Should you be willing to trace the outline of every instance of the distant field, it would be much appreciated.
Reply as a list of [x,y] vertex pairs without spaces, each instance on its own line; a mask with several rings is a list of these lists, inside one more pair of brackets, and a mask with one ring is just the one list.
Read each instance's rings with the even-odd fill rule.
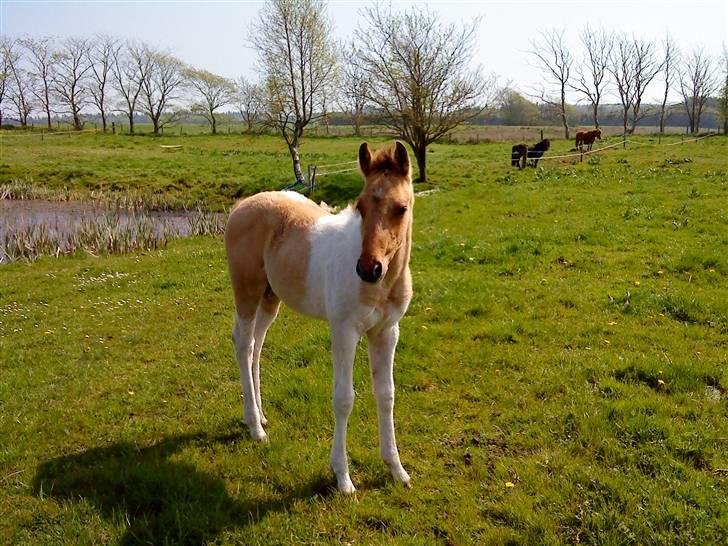
[[[404,321],[395,370],[397,432],[403,462],[414,480],[411,491],[394,484],[377,456],[375,411],[363,343],[354,368],[357,398],[348,433],[352,476],[358,491],[354,499],[340,496],[327,466],[332,432],[330,343],[326,327],[284,310],[271,329],[262,359],[262,386],[270,444],[253,444],[241,423],[240,387],[229,336],[233,309],[221,238],[201,237],[173,242],[163,251],[100,258],[84,255],[0,267],[0,543],[17,544],[576,544],[722,544],[728,534],[728,211],[728,139],[721,137],[669,147],[640,136],[638,142],[586,158],[543,161],[538,170],[509,168],[510,143],[433,145],[429,156],[432,184],[415,188],[440,190],[416,199],[413,262],[415,297]],[[280,139],[221,135],[174,138],[91,136],[22,141],[3,136],[0,183],[18,179],[53,188],[68,186],[84,191],[133,189],[206,200],[222,209],[247,192],[284,186],[290,179],[289,159]],[[304,165],[353,161],[360,138],[311,138],[301,148]],[[339,204],[356,195],[361,183],[356,172],[321,178],[319,197]],[[182,143],[182,152],[163,152],[159,144]],[[556,140],[553,153],[567,153],[572,143]]]

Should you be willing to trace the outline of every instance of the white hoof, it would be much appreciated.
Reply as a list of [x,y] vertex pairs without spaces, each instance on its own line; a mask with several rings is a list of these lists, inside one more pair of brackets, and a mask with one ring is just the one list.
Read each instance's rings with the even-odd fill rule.
[[348,495],[353,494],[356,490],[348,474],[346,474],[340,478],[337,475],[337,486],[339,491],[344,494]]
[[390,466],[390,468],[393,478],[397,481],[401,482],[406,488],[411,488],[411,479],[409,475],[400,464],[395,466]]
[[261,414],[261,415],[260,419],[261,425],[266,426],[268,423],[268,421],[265,416]]
[[266,433],[261,426],[249,426],[249,430],[251,437],[255,440],[262,442],[268,442],[268,437]]

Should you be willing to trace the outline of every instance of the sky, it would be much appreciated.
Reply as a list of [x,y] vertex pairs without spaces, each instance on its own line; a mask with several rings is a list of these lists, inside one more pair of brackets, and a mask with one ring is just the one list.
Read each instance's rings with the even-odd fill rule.
[[[470,23],[477,17],[481,18],[476,44],[475,62],[487,74],[496,74],[501,84],[509,82],[524,93],[532,89],[543,79],[530,52],[530,41],[538,38],[540,30],[565,29],[568,42],[576,56],[580,56],[578,34],[585,24],[660,42],[668,31],[681,50],[688,51],[700,46],[717,58],[728,39],[728,1],[619,0],[539,1],[512,0],[403,2],[394,0],[391,4],[395,10],[405,9],[412,4],[426,6],[438,15],[444,23]],[[14,36],[28,35],[85,36],[101,33],[145,42],[173,53],[187,63],[230,78],[243,75],[250,79],[256,79],[254,51],[250,47],[251,25],[263,3],[258,1],[85,1],[34,1],[0,0],[0,34]],[[360,10],[373,2],[329,0],[328,9],[336,39],[345,40],[351,37],[361,19]],[[653,98],[660,94],[655,86]]]

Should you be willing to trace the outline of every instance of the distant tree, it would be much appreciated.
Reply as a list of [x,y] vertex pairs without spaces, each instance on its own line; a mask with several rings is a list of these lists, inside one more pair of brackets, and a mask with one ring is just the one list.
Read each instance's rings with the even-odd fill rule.
[[677,62],[679,53],[670,35],[666,34],[663,44],[663,58],[661,66],[661,71],[663,75],[664,83],[664,92],[660,110],[659,127],[660,136],[664,134],[664,130],[668,97],[674,75],[676,62]]
[[358,60],[361,56],[355,43],[350,43],[343,52],[343,64],[341,74],[341,89],[338,95],[340,109],[348,115],[354,128],[354,135],[361,136],[361,129],[365,116],[365,110],[370,104],[368,97],[370,93],[368,73],[364,70]]
[[202,99],[202,103],[197,103],[192,106],[192,111],[201,115],[207,120],[211,127],[211,131],[213,135],[217,133],[217,120],[216,113],[218,109],[232,102],[235,91],[235,87],[231,81],[223,77],[216,75],[204,70],[200,70],[192,68],[189,68],[184,71],[184,76],[186,80],[196,91]]
[[60,48],[54,53],[54,60],[56,67],[53,80],[54,90],[58,97],[61,107],[66,109],[62,111],[71,115],[74,129],[79,130],[83,129],[83,122],[81,118],[81,111],[89,103],[89,84],[87,76],[92,67],[88,59],[90,44],[88,40],[76,38],[67,38],[62,42]]
[[160,135],[163,127],[178,120],[181,112],[172,109],[185,82],[183,71],[184,65],[180,60],[170,54],[154,50],[148,47],[143,47],[141,53],[139,78],[141,82],[142,110],[152,121],[154,135]]
[[582,63],[576,65],[574,83],[570,86],[589,101],[592,109],[594,127],[600,128],[598,115],[600,102],[604,94],[607,83],[608,75],[609,56],[613,43],[613,37],[602,28],[598,31],[591,29],[588,25],[580,32],[580,39],[584,52]]
[[3,50],[3,63],[6,69],[5,76],[6,85],[5,92],[10,100],[13,104],[18,115],[18,119],[22,127],[26,128],[28,124],[28,118],[33,109],[32,96],[32,75],[22,67],[23,56],[18,40],[10,38],[4,38],[1,45]]
[[28,62],[32,68],[30,72],[32,79],[31,91],[45,113],[48,129],[52,128],[52,121],[51,108],[55,62],[54,62],[53,39],[49,37],[43,37],[39,38],[24,38],[19,41],[28,53]]
[[235,100],[237,108],[240,113],[243,120],[246,124],[248,132],[252,132],[254,126],[257,122],[260,116],[263,106],[263,101],[262,90],[260,85],[250,82],[246,78],[241,76],[235,83],[236,87]]
[[723,134],[728,136],[728,48],[724,42],[722,50],[722,56],[721,61],[723,74],[722,75],[722,86],[719,101],[719,115],[723,125]]
[[538,106],[524,97],[510,86],[505,86],[499,92],[496,99],[502,121],[506,125],[534,125],[539,122],[540,114]]
[[8,87],[9,75],[9,68],[6,49],[5,46],[5,37],[0,37],[0,127],[2,127],[2,121],[5,105]]
[[634,66],[634,97],[632,103],[630,133],[634,133],[638,121],[643,118],[647,112],[642,110],[642,106],[646,91],[649,86],[662,69],[662,64],[658,61],[655,43],[634,38],[632,51],[634,56],[633,64]]
[[609,69],[615,81],[616,86],[622,109],[623,134],[628,134],[628,129],[629,113],[632,107],[635,94],[634,87],[635,83],[634,78],[634,62],[633,43],[628,37],[622,35],[615,37],[613,50],[610,59],[610,65]]
[[538,59],[541,70],[556,88],[557,99],[550,98],[554,95],[542,86],[534,95],[541,101],[549,104],[553,107],[558,108],[559,114],[564,130],[565,138],[569,140],[569,126],[567,118],[567,109],[566,92],[569,87],[574,59],[564,40],[565,30],[552,30],[541,32],[539,41],[531,41],[531,53]]
[[306,126],[322,117],[324,96],[327,90],[327,81],[333,73],[336,62],[335,49],[331,36],[331,25],[326,13],[325,3],[320,0],[271,0],[264,5],[253,27],[254,41],[250,44],[258,52],[258,65],[263,78],[265,110],[265,123],[281,135],[286,142],[292,159],[294,175],[297,181],[302,183],[304,179],[301,169],[298,148]]
[[376,4],[365,10],[364,24],[356,32],[359,63],[371,84],[367,88],[366,96],[379,114],[380,121],[397,132],[401,138],[411,146],[417,161],[420,182],[427,182],[426,154],[428,146],[483,110],[481,103],[488,85],[479,70],[473,71],[470,67],[474,51],[474,38],[479,22],[478,18],[470,26],[443,25],[435,14],[412,5],[407,12],[395,13]]
[[89,86],[91,95],[94,103],[100,112],[102,123],[103,132],[107,132],[107,116],[109,88],[113,75],[113,68],[114,60],[121,46],[116,38],[102,35],[97,35],[88,49],[89,62],[91,66],[92,76],[92,81]]
[[129,133],[133,135],[135,131],[134,122],[134,116],[137,109],[137,104],[141,89],[142,81],[146,76],[148,69],[147,58],[143,53],[145,47],[127,42],[126,45],[113,51],[111,68],[112,86],[119,94],[121,98],[121,107],[116,110],[122,112],[127,116],[129,123]]
[[689,55],[684,58],[679,73],[679,81],[680,91],[689,123],[690,132],[695,135],[699,132],[702,113],[708,98],[719,88],[719,83],[713,72],[714,67],[710,56],[706,54],[703,48],[697,48]]

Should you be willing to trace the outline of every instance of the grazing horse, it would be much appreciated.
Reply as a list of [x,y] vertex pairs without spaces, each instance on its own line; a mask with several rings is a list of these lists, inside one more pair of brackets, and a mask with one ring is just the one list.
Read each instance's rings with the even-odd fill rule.
[[330,465],[337,478],[338,490],[352,494],[355,490],[350,478],[346,450],[347,422],[354,403],[353,364],[356,347],[362,335],[367,334],[370,367],[379,423],[380,454],[395,479],[409,486],[410,478],[401,463],[396,445],[393,418],[394,395],[393,364],[399,333],[399,323],[412,297],[412,284],[409,266],[414,199],[409,156],[403,144],[398,141],[394,147],[372,154],[366,142],[359,148],[359,165],[365,180],[364,189],[355,204],[334,216],[299,194],[292,192],[264,192],[240,201],[231,213],[226,228],[225,241],[236,309],[236,319],[232,338],[239,367],[244,401],[244,421],[254,439],[267,440],[260,392],[259,359],[266,332],[276,316],[281,300],[300,313],[329,321],[331,331],[334,374],[333,403],[335,426]]
[[550,139],[544,139],[533,146],[529,147],[527,153],[527,158],[533,160],[533,166],[537,168],[538,161],[550,147]]
[[576,147],[579,151],[583,151],[583,146],[586,145],[588,146],[587,150],[591,152],[593,144],[596,139],[601,139],[602,131],[598,127],[597,129],[589,131],[579,131],[576,133],[576,137],[575,141]]
[[521,169],[525,167],[528,148],[527,144],[518,144],[513,146],[512,147],[511,166],[517,166]]

